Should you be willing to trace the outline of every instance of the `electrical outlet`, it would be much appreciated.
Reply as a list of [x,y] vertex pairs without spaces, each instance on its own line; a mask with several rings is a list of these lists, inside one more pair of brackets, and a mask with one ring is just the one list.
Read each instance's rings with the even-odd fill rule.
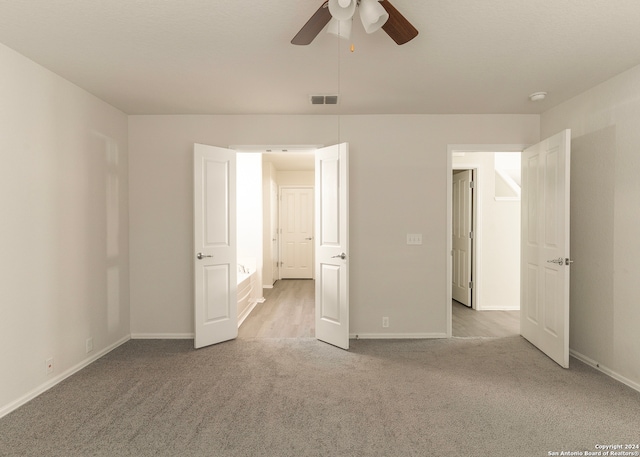
[[46,359],[45,363],[46,365],[46,373],[49,374],[53,373],[54,369],[54,361],[53,357]]
[[383,317],[382,320],[382,327],[384,328],[388,328],[389,326],[389,317]]
[[93,337],[92,339],[91,337],[86,340],[86,353],[89,353],[93,351]]

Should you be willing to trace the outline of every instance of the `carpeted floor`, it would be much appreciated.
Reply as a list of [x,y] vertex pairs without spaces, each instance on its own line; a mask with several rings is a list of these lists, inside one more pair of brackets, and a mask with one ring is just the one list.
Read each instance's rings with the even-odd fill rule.
[[410,340],[352,340],[350,352],[340,350],[312,339],[251,339],[237,340],[195,351],[191,341],[130,341],[0,421],[0,456],[485,456],[546,456],[555,451],[595,451],[595,445],[640,443],[640,394],[572,358],[570,370],[563,370],[520,337],[486,339]]

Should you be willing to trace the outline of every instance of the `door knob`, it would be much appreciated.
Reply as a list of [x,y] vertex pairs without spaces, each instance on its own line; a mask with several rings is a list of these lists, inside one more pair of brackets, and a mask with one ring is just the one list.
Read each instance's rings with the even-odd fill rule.
[[549,260],[547,260],[547,263],[552,263],[560,265],[564,265],[565,264],[565,260],[561,257],[558,257],[560,258]]
[[197,253],[197,259],[202,260],[204,258],[211,258],[214,256],[212,255],[204,255],[201,253]]
[[313,238],[311,237],[307,237],[309,238],[305,238],[305,240],[313,240]]
[[569,266],[570,264],[574,263],[574,260],[572,260],[569,258],[565,258],[565,265]]
[[333,258],[339,258],[343,260],[346,259],[346,255],[345,253],[341,253],[341,254],[330,257]]

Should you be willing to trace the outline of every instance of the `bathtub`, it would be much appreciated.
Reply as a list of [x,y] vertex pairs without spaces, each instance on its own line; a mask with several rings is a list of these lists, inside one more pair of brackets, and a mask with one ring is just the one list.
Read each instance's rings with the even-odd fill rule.
[[255,271],[238,264],[237,283],[237,300],[238,322],[239,327],[253,309],[257,303],[253,298],[253,294]]

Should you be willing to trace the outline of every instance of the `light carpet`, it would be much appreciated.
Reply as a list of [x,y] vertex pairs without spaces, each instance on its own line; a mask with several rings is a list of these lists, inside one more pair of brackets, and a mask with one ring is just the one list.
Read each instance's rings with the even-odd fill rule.
[[550,452],[592,452],[598,444],[640,443],[640,393],[573,359],[569,371],[561,368],[520,337],[489,339],[407,340],[352,340],[349,352],[312,339],[241,339],[194,351],[191,340],[141,340],[128,342],[0,421],[0,456],[439,456],[548,456]]

